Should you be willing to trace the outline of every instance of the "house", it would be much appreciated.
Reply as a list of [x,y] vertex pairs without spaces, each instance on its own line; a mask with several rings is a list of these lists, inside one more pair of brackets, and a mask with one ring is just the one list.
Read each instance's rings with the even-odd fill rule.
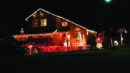
[[[55,49],[53,48],[56,47],[62,47],[60,50],[62,51],[64,50],[63,46],[64,48],[69,47],[69,49],[68,48],[65,50],[69,50],[70,48],[70,46],[72,51],[74,49],[77,47],[82,47],[88,45],[89,45],[88,42],[91,37],[91,36],[95,36],[96,32],[97,31],[94,31],[80,25],[65,18],[52,13],[41,8],[40,8],[34,12],[25,19],[27,23],[26,22],[26,27],[21,28],[20,33],[21,34],[13,35],[16,39],[19,42],[23,42],[27,41],[30,43],[26,43],[27,44],[31,43],[32,44],[33,42],[33,46],[36,45],[34,46],[38,45],[39,48],[47,47],[42,51],[45,52],[49,52],[47,51],[44,50],[47,49],[45,50],[49,50],[46,48],[48,47],[53,47],[52,49],[48,48],[51,50],[53,49],[53,53]],[[22,45],[25,45],[25,42],[24,44]],[[75,48],[71,48],[73,47],[75,47]],[[94,38],[93,40],[95,41]]]

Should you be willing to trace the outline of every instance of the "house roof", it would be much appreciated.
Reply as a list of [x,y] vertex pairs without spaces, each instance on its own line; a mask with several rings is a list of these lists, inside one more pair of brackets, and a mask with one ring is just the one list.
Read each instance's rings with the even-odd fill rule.
[[90,32],[97,33],[96,31],[92,30],[89,29],[76,23],[65,18],[55,14],[41,8],[38,9],[26,18],[25,20],[28,21],[29,18],[34,14],[41,10],[56,17],[63,19],[75,25],[85,29]]

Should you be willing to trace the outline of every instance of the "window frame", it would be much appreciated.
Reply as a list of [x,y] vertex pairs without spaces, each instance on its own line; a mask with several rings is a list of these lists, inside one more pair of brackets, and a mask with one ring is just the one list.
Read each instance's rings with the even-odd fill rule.
[[[39,27],[39,19],[33,19],[32,22],[32,27]],[[36,23],[37,21],[37,25],[33,25]]]
[[[67,27],[68,26],[68,22],[66,21],[62,21],[62,27]],[[64,23],[65,23],[65,24],[64,25]]]
[[[47,18],[44,18],[40,19],[40,27],[45,27],[47,26]],[[42,20],[44,20],[45,21],[46,19],[46,24],[43,26],[42,24]]]

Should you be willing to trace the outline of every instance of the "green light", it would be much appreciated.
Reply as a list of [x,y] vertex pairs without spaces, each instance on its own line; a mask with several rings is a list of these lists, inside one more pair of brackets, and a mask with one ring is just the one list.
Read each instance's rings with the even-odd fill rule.
[[113,0],[105,0],[106,3],[109,3]]

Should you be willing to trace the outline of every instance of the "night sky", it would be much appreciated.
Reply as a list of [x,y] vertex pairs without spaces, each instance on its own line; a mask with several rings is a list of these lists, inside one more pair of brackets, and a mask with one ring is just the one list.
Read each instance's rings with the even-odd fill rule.
[[130,10],[129,12],[130,7],[129,0],[114,0],[109,4],[105,3],[104,0],[30,0],[12,1],[13,0],[9,1],[2,2],[3,5],[1,7],[2,17],[2,24],[0,24],[0,33],[3,34],[15,34],[15,32],[19,30],[21,24],[22,26],[25,22],[25,18],[33,12],[39,8],[42,8],[53,13],[64,17],[79,24],[91,29],[98,31],[98,32],[103,31],[109,32],[113,30],[113,31],[120,27],[129,28],[130,20]]

